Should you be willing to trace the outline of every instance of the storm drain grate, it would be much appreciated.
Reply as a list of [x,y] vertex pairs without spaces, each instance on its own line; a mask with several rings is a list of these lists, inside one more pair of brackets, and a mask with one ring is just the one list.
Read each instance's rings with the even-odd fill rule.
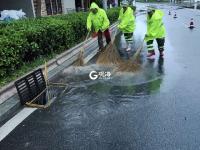
[[59,83],[52,83],[48,81],[47,68],[45,71],[45,75],[43,75],[42,69],[39,69],[26,76],[15,82],[15,85],[22,105],[26,105],[30,107],[42,108],[46,108],[50,106],[54,99],[58,98],[64,94],[68,87],[67,84]]
[[15,84],[20,100],[21,104],[23,105],[27,103],[28,102],[34,102],[36,104],[45,105],[47,103],[46,96],[46,82],[43,74],[42,69],[39,69],[26,76],[15,82]]

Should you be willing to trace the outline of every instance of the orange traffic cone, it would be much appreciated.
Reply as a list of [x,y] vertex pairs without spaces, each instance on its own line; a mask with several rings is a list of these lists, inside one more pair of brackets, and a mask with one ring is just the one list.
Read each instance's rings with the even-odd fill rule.
[[176,11],[173,18],[177,18],[177,16]]
[[171,15],[171,12],[170,9],[168,15]]
[[194,26],[194,22],[192,17],[190,21],[189,28],[191,29],[196,28]]

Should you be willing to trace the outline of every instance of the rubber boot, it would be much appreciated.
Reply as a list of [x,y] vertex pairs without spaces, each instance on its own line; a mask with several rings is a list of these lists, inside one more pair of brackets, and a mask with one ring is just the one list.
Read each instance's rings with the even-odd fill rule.
[[164,49],[162,47],[160,50],[159,48],[160,56],[160,57],[164,57]]
[[147,58],[152,59],[153,59],[155,55],[155,51],[149,51],[147,55]]
[[131,44],[129,43],[126,49],[127,52],[131,51]]

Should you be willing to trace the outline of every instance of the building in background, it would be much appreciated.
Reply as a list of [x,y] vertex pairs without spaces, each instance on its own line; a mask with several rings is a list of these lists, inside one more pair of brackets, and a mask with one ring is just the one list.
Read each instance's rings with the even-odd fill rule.
[[90,6],[91,3],[95,1],[96,2],[102,3],[102,6],[106,9],[112,5],[117,4],[118,0],[1,0],[0,5],[0,11],[7,10],[18,10],[22,9],[23,12],[25,12],[27,17],[36,17],[43,16],[60,14],[64,14],[73,12],[78,11],[87,11]]
[[44,16],[48,15],[65,14],[70,12],[74,12],[76,9],[75,0],[33,0],[33,5],[35,12],[35,16]]
[[[86,0],[1,0],[0,3],[0,11],[7,10],[18,10],[22,9],[23,12],[25,12],[27,17],[34,17],[51,15],[62,14],[73,12],[77,10],[78,10],[77,7],[78,5],[81,9],[85,9],[88,0],[84,1]],[[81,6],[80,4],[81,1]]]
[[76,10],[77,11],[87,11],[91,2],[90,0],[75,0]]

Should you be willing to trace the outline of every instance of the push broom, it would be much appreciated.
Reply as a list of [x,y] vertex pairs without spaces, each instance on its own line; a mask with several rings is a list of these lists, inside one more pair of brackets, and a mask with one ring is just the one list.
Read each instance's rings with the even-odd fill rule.
[[90,34],[90,32],[88,32],[83,44],[82,48],[81,48],[76,64],[75,62],[76,66],[83,66],[84,64],[84,52],[86,43],[88,38]]
[[114,43],[116,36],[118,30],[116,29],[115,29],[113,38],[111,42],[107,45],[105,50],[100,53],[98,57],[96,62],[97,64],[106,65],[115,65],[121,62],[122,60],[120,56]]
[[111,42],[102,53],[101,52],[97,60],[97,62],[98,64],[109,65],[113,64],[117,66],[117,71],[132,72],[134,72],[138,70],[139,69],[139,65],[140,64],[136,63],[136,59],[137,59],[143,47],[143,45],[144,39],[142,43],[142,44],[136,51],[136,52],[132,58],[128,60],[123,60],[120,56],[114,43],[116,37],[117,29],[116,29],[113,40]]
[[143,46],[144,40],[143,40],[141,45],[136,51],[132,58],[131,58],[128,60],[124,60],[123,62],[119,63],[117,71],[128,72],[133,72],[137,71],[140,67],[140,65],[136,62],[138,61],[136,61],[140,53],[143,48]]

